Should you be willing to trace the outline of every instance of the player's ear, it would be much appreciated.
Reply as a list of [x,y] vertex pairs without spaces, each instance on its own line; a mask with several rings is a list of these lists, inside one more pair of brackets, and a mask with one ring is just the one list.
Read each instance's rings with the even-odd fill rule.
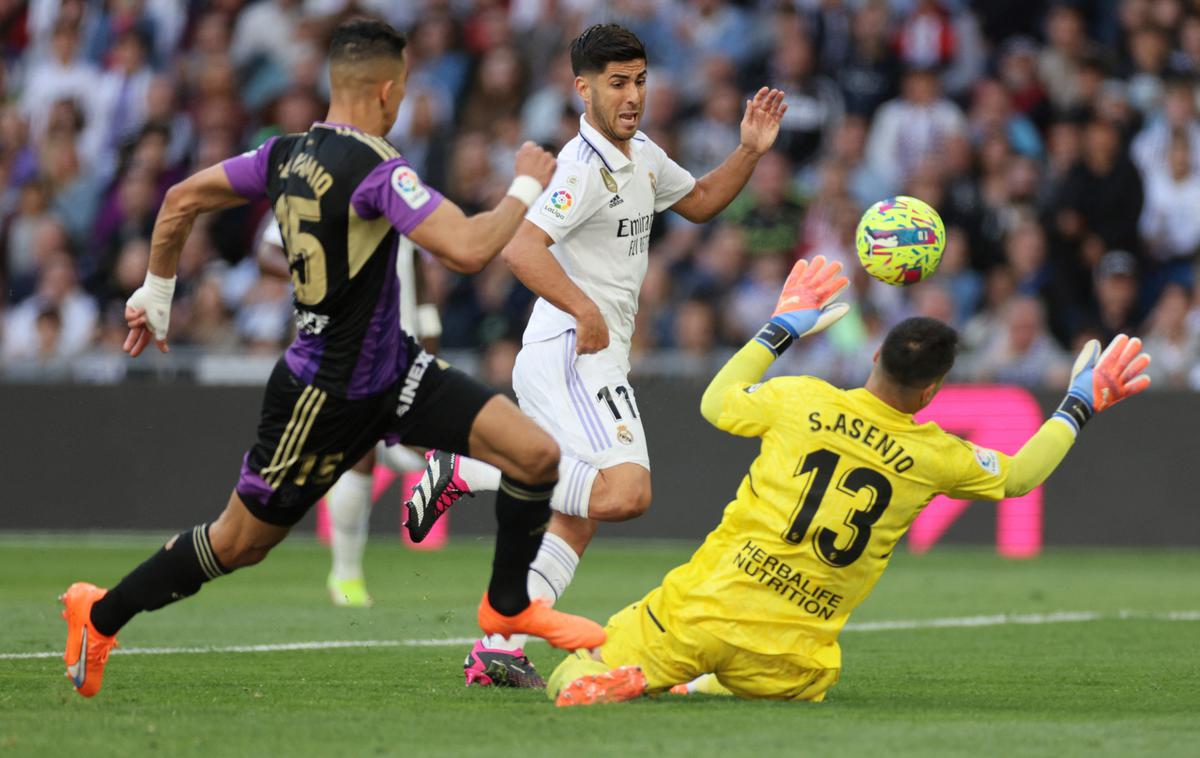
[[577,92],[586,105],[590,105],[591,93],[591,83],[585,76],[576,76],[574,84]]
[[922,408],[928,406],[941,387],[946,377],[942,377],[924,389],[921,394],[921,402],[920,404]]

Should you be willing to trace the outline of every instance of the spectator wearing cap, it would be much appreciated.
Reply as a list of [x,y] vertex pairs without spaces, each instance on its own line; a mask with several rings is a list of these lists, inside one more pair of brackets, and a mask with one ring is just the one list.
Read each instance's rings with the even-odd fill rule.
[[1159,287],[1167,283],[1176,283],[1190,290],[1194,283],[1194,266],[1200,247],[1200,172],[1195,168],[1189,140],[1185,134],[1177,133],[1171,141],[1166,166],[1154,166],[1147,178],[1146,203],[1138,226],[1151,258],[1156,267],[1155,278]]
[[1101,334],[1101,343],[1106,344],[1119,334],[1134,334],[1138,326],[1137,314],[1138,284],[1136,258],[1125,250],[1111,250],[1103,255],[1095,271],[1095,311],[1093,315],[1093,330]]
[[952,136],[966,132],[966,120],[957,105],[942,96],[937,72],[927,69],[911,69],[905,74],[901,97],[884,104],[876,115],[867,146],[868,161],[874,173],[893,186],[897,186],[918,166],[939,153]]

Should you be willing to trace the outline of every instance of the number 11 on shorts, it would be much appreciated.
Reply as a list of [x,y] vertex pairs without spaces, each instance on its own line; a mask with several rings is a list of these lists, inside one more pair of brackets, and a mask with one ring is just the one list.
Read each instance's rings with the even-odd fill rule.
[[628,410],[631,419],[637,419],[638,415],[632,392],[624,385],[603,386],[597,394],[597,400],[605,405],[613,417],[614,421],[622,421],[622,410],[618,403],[620,399]]

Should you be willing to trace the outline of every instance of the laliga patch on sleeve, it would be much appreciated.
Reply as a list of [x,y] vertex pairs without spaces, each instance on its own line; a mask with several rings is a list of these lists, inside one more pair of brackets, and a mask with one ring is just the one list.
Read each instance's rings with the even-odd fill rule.
[[428,202],[431,196],[428,190],[424,187],[415,171],[409,166],[398,166],[391,175],[391,187],[412,210],[418,209]]
[[994,476],[999,474],[1000,467],[998,455],[995,451],[977,446],[973,446],[976,461],[982,469]]
[[551,192],[541,210],[541,214],[561,222],[567,220],[573,208],[576,204],[576,199],[572,192],[565,187],[560,187]]

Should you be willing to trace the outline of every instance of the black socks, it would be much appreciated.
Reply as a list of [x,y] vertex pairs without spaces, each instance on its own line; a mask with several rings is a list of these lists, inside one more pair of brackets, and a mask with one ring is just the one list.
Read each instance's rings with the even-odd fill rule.
[[203,583],[230,572],[217,559],[209,541],[208,524],[203,524],[176,536],[161,549],[127,575],[100,600],[93,605],[90,618],[97,631],[108,636],[113,635],[138,612],[158,609],[172,602],[196,594]]
[[496,514],[498,525],[492,575],[488,590],[489,603],[498,612],[507,616],[517,615],[529,605],[527,586],[529,567],[537,556],[550,515],[549,501],[556,482],[532,485],[515,481],[506,476],[502,476],[496,500]]

